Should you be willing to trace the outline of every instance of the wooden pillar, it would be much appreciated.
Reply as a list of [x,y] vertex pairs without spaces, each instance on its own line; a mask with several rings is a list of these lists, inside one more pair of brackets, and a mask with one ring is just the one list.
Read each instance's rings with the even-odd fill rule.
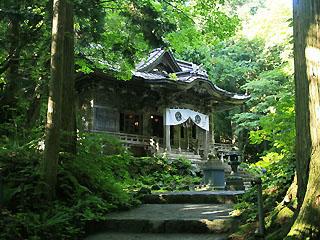
[[164,134],[165,146],[165,150],[168,152],[172,151],[171,150],[170,139],[170,125],[166,125],[166,110],[164,110],[163,118],[164,128]]
[[211,135],[212,145],[216,144],[215,143],[215,138],[214,134],[215,132],[214,117],[214,113],[212,113],[211,118]]
[[167,125],[165,126],[166,130],[166,148],[167,152],[170,152],[171,151],[170,138],[170,125]]
[[208,131],[205,130],[204,139],[204,154],[203,159],[206,160],[208,159]]
[[224,162],[224,152],[221,152],[221,158],[220,159],[223,164]]
[[150,113],[146,111],[144,111],[142,118],[142,123],[143,129],[142,134],[145,136],[150,136],[151,134],[150,118]]
[[202,129],[197,126],[196,127],[196,141],[197,139],[196,144],[197,144],[196,148],[196,152],[199,156],[200,144],[199,138],[200,134],[199,135],[200,131],[198,130]]
[[181,154],[181,129],[182,125],[181,124],[177,126],[178,132],[178,150]]
[[189,131],[190,133],[189,129],[189,125],[187,123],[186,127],[187,125],[186,130],[187,144],[187,149],[189,152],[190,148],[190,144]]

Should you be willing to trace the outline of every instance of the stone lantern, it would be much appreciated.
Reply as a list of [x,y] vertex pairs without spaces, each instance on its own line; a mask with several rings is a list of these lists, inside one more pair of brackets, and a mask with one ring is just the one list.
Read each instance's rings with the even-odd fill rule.
[[231,167],[232,170],[231,175],[238,175],[238,167],[240,164],[241,163],[239,159],[240,155],[241,154],[237,151],[231,151],[225,155],[230,157],[230,161],[228,163]]
[[226,182],[226,189],[229,190],[244,190],[245,188],[244,186],[242,177],[239,175],[238,170],[238,166],[239,166],[241,162],[240,163],[239,157],[241,156],[239,152],[234,150],[229,152],[225,155],[230,157],[230,161],[228,163],[231,167],[232,170],[230,176],[227,177]]

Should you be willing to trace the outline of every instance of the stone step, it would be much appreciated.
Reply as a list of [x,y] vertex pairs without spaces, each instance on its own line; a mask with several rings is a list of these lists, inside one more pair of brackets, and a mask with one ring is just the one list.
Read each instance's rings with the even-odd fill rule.
[[[251,181],[253,179],[252,176],[239,174],[237,176],[241,177],[243,180],[244,181]],[[225,178],[230,177],[234,176],[233,175],[226,173],[225,174]]]
[[144,204],[139,207],[125,212],[117,212],[109,214],[106,221],[93,224],[87,227],[88,232],[110,232],[133,233],[214,233],[218,234],[225,233],[230,233],[238,220],[230,215],[231,211],[233,210],[232,205],[228,204]]
[[85,238],[85,240],[226,240],[228,239],[226,234],[165,234],[143,233],[99,233]]
[[222,204],[226,204],[235,203],[240,195],[244,193],[244,191],[187,191],[183,192],[179,192],[157,193],[150,194],[144,196],[142,200],[144,203],[155,204],[165,203],[169,204],[194,203],[201,203]]
[[176,154],[169,154],[168,157],[168,159],[173,160],[173,161],[178,159],[182,157],[188,159],[191,163],[193,167],[197,172],[200,171],[201,171],[201,167],[204,162],[200,155],[194,155],[188,154],[190,155]]
[[195,159],[202,160],[201,156],[199,155],[193,155],[189,154],[191,155],[176,154],[170,154],[166,157],[168,157],[168,159],[176,159],[183,158],[191,160],[191,159]]
[[190,159],[191,163],[195,164],[202,165],[204,164],[203,160],[194,159]]
[[[187,159],[192,163],[202,164],[205,162],[201,159],[195,158],[189,158],[191,159]],[[175,160],[177,159],[173,159],[171,160]]]
[[171,149],[171,152],[170,150],[169,154],[173,153],[180,154],[180,153],[187,154],[194,154],[195,152],[191,150],[183,149],[180,150],[180,151],[177,149]]

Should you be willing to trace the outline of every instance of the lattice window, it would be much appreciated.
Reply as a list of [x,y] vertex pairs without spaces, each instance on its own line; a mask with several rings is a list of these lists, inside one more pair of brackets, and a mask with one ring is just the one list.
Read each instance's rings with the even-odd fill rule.
[[101,106],[94,106],[93,128],[94,130],[101,131],[109,131],[114,132],[118,131],[118,129],[119,113],[116,111],[107,107]]

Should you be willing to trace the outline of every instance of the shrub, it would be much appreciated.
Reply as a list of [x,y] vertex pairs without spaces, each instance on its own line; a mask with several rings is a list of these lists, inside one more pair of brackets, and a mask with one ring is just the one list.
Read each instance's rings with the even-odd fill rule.
[[0,239],[78,239],[85,235],[84,228],[91,221],[102,221],[106,219],[106,213],[118,209],[126,209],[139,203],[134,193],[143,187],[166,190],[182,189],[200,180],[193,176],[190,162],[184,159],[172,162],[160,157],[136,158],[126,151],[117,140],[104,134],[83,134],[79,140],[78,155],[70,156],[64,153],[60,153],[55,200],[51,202],[45,200],[46,187],[40,176],[40,163],[43,155],[37,149],[38,144],[33,142],[20,147],[4,144],[0,150],[0,164],[3,187],[3,196],[1,200],[0,223]]

